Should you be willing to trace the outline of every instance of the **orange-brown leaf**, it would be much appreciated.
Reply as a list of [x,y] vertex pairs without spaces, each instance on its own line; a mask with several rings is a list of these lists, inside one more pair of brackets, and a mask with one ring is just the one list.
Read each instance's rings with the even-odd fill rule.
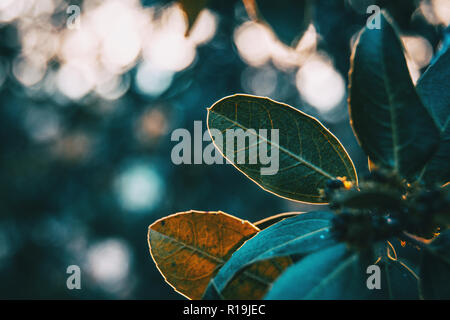
[[259,229],[247,221],[242,220],[222,212],[204,212],[191,210],[191,211],[178,213],[161,219],[149,226],[148,241],[151,255],[163,277],[176,291],[191,299],[200,299],[204,292],[210,280],[224,263],[228,260],[232,253],[240,247],[244,242],[257,233]]

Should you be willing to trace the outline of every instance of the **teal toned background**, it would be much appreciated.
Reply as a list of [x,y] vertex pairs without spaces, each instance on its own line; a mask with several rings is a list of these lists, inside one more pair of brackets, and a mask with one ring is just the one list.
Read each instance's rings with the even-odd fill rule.
[[[366,12],[367,6],[374,3],[387,8],[398,24],[408,55],[408,64],[413,80],[418,78],[440,47],[450,44],[450,2],[446,0],[399,1],[319,0],[311,23],[296,46],[289,47],[279,42],[267,26],[251,22],[240,0],[211,0],[208,9],[203,10],[186,39],[187,22],[180,7],[171,1],[106,0],[102,1],[26,0],[0,0],[0,298],[123,299],[182,299],[164,281],[151,259],[146,239],[148,225],[166,215],[191,209],[204,210],[221,210],[252,222],[277,213],[310,210],[311,206],[285,200],[263,191],[230,165],[174,165],[171,161],[171,131],[184,127],[193,133],[194,120],[202,120],[206,129],[206,108],[222,97],[236,93],[246,93],[269,97],[289,104],[316,117],[340,139],[354,161],[358,172],[367,172],[367,160],[352,134],[347,111],[347,76],[352,43],[369,16]],[[74,264],[81,267],[81,290],[68,290],[66,268]],[[79,29],[67,28],[69,4],[81,7]],[[301,1],[284,1],[302,17]],[[283,28],[283,17],[276,17],[270,22]]]

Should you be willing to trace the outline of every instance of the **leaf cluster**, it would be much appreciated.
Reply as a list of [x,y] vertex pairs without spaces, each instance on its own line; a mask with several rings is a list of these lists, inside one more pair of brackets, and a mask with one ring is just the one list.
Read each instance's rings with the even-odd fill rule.
[[[329,203],[329,210],[277,215],[255,224],[218,212],[190,211],[162,218],[149,227],[148,239],[152,257],[168,283],[188,298],[223,299],[450,299],[450,195],[448,184],[450,177],[450,134],[448,125],[450,116],[450,51],[445,49],[414,86],[409,74],[402,44],[391,18],[384,12],[380,15],[381,29],[362,29],[353,48],[349,78],[349,111],[354,134],[369,159],[371,173],[358,179],[353,162],[339,140],[316,119],[290,106],[267,98],[239,94],[223,98],[208,109],[208,128],[223,131],[230,128],[253,129],[279,129],[280,135],[277,143],[268,138],[269,150],[279,150],[279,172],[274,175],[260,175],[261,164],[233,164],[237,169],[263,189],[288,200],[318,204]],[[375,263],[383,272],[381,290],[371,290],[366,287],[367,267]],[[225,157],[225,145],[216,146]]]

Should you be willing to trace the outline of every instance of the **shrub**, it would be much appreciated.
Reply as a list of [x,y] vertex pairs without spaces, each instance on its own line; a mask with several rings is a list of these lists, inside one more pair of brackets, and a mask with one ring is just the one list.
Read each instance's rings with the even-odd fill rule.
[[[380,29],[363,29],[354,47],[349,75],[349,110],[352,128],[369,161],[370,174],[358,179],[351,159],[337,138],[317,120],[292,107],[267,98],[238,94],[221,99],[208,110],[208,128],[222,131],[232,127],[263,129],[280,129],[279,143],[268,140],[271,149],[277,148],[280,155],[280,169],[276,175],[260,175],[261,164],[232,164],[240,171],[266,191],[291,200],[319,204],[329,203],[329,210],[277,215],[254,224],[221,212],[186,211],[163,218],[150,225],[148,235],[151,255],[166,281],[180,293],[191,299],[419,299],[450,299],[450,214],[449,210],[450,146],[449,116],[450,106],[450,51],[445,49],[414,85],[409,75],[401,42],[389,17],[384,12],[380,17]],[[372,264],[381,269],[381,289],[372,291],[367,284]],[[226,146],[217,146],[223,155]]]

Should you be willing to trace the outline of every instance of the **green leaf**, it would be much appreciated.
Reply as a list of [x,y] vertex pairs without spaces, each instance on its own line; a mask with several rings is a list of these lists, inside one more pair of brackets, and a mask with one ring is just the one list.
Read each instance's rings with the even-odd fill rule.
[[311,254],[290,267],[277,279],[265,298],[270,299],[386,299],[419,299],[418,279],[414,272],[402,261],[384,258],[378,264],[380,272],[380,288],[368,289],[367,282],[373,273],[367,271],[368,266],[374,264],[370,259],[371,255],[364,257],[355,252],[349,251],[343,243]]
[[439,131],[429,113],[422,103],[411,80],[406,63],[401,42],[389,20],[383,12],[380,16],[380,29],[371,29],[365,28],[360,35],[354,50],[351,62],[349,96],[350,113],[352,126],[361,146],[373,162],[377,165],[394,170],[406,178],[414,178],[433,154],[439,144]]
[[244,243],[244,245],[232,255],[229,261],[221,268],[216,277],[211,280],[208,289],[222,294],[228,285],[234,277],[244,270],[251,270],[250,266],[258,262],[278,257],[294,255],[304,255],[331,245],[336,244],[330,234],[331,220],[335,215],[330,212],[322,212],[319,211],[300,214],[294,217],[287,218],[259,232],[256,236]]
[[450,181],[450,88],[450,49],[448,49],[440,55],[436,62],[429,66],[418,82],[416,88],[423,101],[425,106],[433,117],[440,131],[440,144],[438,149],[432,158],[426,165],[422,172],[421,177],[424,181],[430,184],[435,183],[444,183]]
[[290,267],[276,280],[265,298],[270,300],[275,299],[314,299],[362,299],[367,298],[371,291],[366,286],[366,278],[365,269],[361,263],[357,253],[348,250],[345,244],[339,244],[314,253],[306,257]]
[[295,46],[308,27],[310,20],[310,12],[309,1],[302,1],[282,0],[272,1],[264,0],[246,1],[250,3],[256,3],[256,9],[257,15],[269,25],[280,40],[288,46]]
[[[324,188],[327,180],[346,176],[349,180],[356,181],[356,173],[352,162],[344,148],[336,137],[332,134],[316,119],[288,105],[276,102],[268,98],[239,94],[223,98],[215,103],[208,111],[208,127],[213,140],[217,147],[223,155],[227,149],[225,137],[222,142],[215,138],[212,128],[224,133],[229,129],[241,129],[250,136],[256,136],[258,143],[237,150],[232,145],[233,154],[226,154],[226,158],[240,171],[265,190],[287,199],[315,203],[323,203],[319,189]],[[265,142],[270,155],[278,153],[278,170],[276,174],[261,174],[261,170],[269,166],[261,164],[259,157],[256,164],[250,164],[248,160],[247,149],[249,154],[259,154],[260,148],[260,142]],[[245,163],[233,162],[230,156],[239,159],[241,151],[246,157]],[[278,129],[279,137],[278,141],[272,137],[271,129]],[[260,129],[267,129],[267,135],[261,134]]]
[[450,230],[447,230],[439,235],[423,252],[420,276],[420,287],[422,294],[425,299],[450,299]]

